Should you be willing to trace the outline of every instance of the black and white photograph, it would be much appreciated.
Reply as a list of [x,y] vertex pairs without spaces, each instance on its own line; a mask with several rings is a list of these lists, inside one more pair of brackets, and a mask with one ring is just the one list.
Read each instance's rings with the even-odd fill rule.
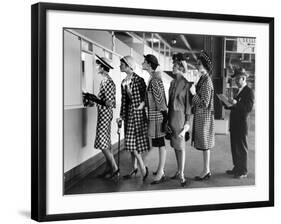
[[164,1],[160,0],[49,0],[31,1],[14,0],[2,2],[1,14],[1,144],[0,222],[20,224],[50,223],[59,224],[186,224],[197,224],[278,223],[281,211],[281,149],[281,121],[280,86],[281,80],[280,9],[278,1],[212,0],[189,1],[183,0]]
[[31,196],[31,218],[38,221],[48,221],[187,212],[274,206],[274,201],[274,118],[273,114],[274,44],[274,18],[268,17],[214,14],[178,11],[46,3],[39,3],[32,6],[32,83],[32,119]]
[[64,132],[63,150],[64,170],[64,194],[80,194],[180,189],[203,188],[255,185],[255,59],[256,37],[222,36],[172,33],[151,33],[139,31],[125,31],[66,28],[63,31],[63,55],[64,112],[63,116]]

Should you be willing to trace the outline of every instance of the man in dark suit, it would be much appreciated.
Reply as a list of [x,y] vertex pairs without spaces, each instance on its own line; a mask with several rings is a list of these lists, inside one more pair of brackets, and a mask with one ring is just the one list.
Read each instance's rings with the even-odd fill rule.
[[231,110],[230,115],[230,132],[231,148],[233,163],[234,166],[232,170],[227,170],[226,173],[230,175],[234,175],[235,178],[246,178],[248,173],[247,168],[247,159],[248,147],[247,143],[248,125],[248,120],[249,114],[253,108],[254,100],[254,95],[252,89],[247,86],[247,79],[248,75],[243,68],[236,68],[232,77],[233,77],[238,88],[238,93],[234,95],[234,99],[229,99],[229,101],[233,106],[226,108]]

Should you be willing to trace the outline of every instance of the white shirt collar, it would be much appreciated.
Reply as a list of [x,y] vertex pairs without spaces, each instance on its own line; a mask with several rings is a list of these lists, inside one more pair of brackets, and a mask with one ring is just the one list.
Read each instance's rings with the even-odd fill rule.
[[243,89],[247,84],[246,82],[242,87],[239,88],[237,96],[239,94],[240,94]]

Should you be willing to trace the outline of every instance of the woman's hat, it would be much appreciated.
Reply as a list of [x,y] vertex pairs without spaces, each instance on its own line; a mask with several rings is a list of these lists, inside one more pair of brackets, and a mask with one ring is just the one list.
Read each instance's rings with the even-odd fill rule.
[[133,57],[128,55],[129,56],[125,56],[119,60],[122,62],[123,62],[128,66],[134,71],[136,68],[136,63]]
[[157,66],[159,65],[158,60],[155,56],[151,54],[146,54],[148,55],[144,55],[145,60],[149,63],[153,64]]
[[249,76],[249,75],[244,68],[240,67],[236,68],[234,68],[234,72],[232,76],[230,77],[234,78],[242,76],[245,76],[247,79]]
[[200,54],[197,59],[201,61],[202,64],[208,72],[211,72],[212,70],[213,65],[210,57],[203,49],[200,53]]
[[96,56],[98,59],[96,61],[97,64],[101,64],[110,69],[114,69],[113,68],[111,64],[111,61],[108,59],[104,57],[101,57],[96,54]]
[[173,54],[172,58],[174,64],[176,62],[186,61],[187,59],[187,57],[182,53],[175,53],[177,54]]

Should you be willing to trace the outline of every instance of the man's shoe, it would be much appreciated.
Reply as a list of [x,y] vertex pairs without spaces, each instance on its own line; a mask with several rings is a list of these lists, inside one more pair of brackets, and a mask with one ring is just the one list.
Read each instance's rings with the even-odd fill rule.
[[247,173],[243,173],[245,174],[236,174],[235,173],[234,178],[241,179],[247,178],[248,174],[247,176]]

